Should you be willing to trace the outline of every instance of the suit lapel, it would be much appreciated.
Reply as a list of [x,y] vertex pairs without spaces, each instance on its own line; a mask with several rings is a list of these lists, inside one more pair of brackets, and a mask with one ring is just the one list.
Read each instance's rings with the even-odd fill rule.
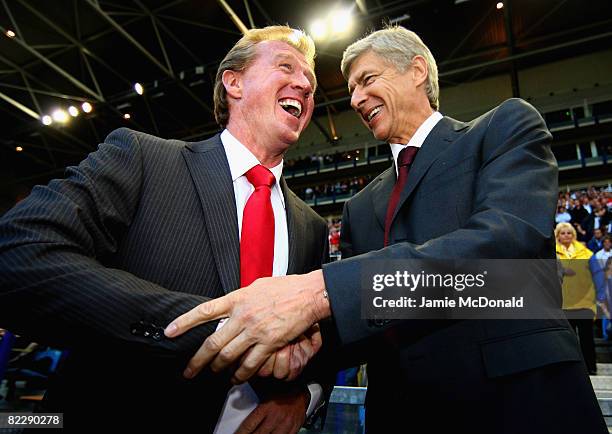
[[371,192],[372,196],[373,206],[375,214],[383,230],[384,230],[387,209],[392,190],[396,181],[395,164],[393,163],[391,167],[381,174],[376,180]]
[[306,235],[305,231],[306,225],[302,204],[298,202],[289,190],[284,177],[281,177],[281,188],[285,201],[287,219],[289,252],[288,262],[287,275],[301,273],[302,267],[304,261],[303,257],[304,249],[299,247],[305,245],[305,239]]
[[464,123],[456,121],[448,117],[443,117],[432,130],[423,143],[410,169],[406,186],[401,193],[399,202],[393,218],[394,219],[405,202],[415,189],[423,177],[431,166],[436,160],[452,143],[458,135],[457,132],[469,126]]
[[182,151],[193,181],[200,199],[213,254],[224,292],[228,293],[240,287],[239,244],[237,214],[232,179],[226,155],[219,134],[210,139],[196,143],[188,143]]

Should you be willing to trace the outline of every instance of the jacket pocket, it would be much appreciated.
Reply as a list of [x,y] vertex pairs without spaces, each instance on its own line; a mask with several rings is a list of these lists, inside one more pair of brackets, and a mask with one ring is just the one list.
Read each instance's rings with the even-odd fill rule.
[[517,373],[555,363],[570,361],[581,361],[582,359],[575,335],[569,329],[561,328],[551,328],[537,331],[533,333],[510,337],[505,339],[481,344],[481,351],[486,372],[489,379]]

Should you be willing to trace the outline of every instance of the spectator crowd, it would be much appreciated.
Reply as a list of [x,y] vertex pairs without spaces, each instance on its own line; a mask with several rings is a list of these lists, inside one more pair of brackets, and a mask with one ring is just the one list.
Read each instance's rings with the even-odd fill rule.
[[611,216],[612,212],[612,187],[597,189],[591,186],[586,190],[574,192],[560,192],[557,205],[555,236],[557,257],[561,263],[563,278],[563,307],[572,326],[577,331],[583,355],[589,372],[593,375],[597,372],[594,336],[594,322],[601,318],[602,336],[607,339],[612,333],[611,311],[612,311],[612,228]]

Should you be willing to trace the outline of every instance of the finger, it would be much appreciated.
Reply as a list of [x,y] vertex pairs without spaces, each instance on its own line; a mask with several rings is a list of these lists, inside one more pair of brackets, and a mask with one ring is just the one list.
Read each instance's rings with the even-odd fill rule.
[[208,301],[199,305],[182,315],[174,319],[166,328],[164,332],[167,337],[175,337],[184,333],[194,327],[203,323],[217,319],[228,317],[234,304],[235,297],[231,294],[212,300]]
[[273,373],[275,378],[280,379],[284,379],[288,376],[290,372],[290,368],[291,352],[293,344],[291,344],[284,347],[276,353],[276,358]]
[[[305,367],[307,363],[310,358],[302,345],[303,344],[298,344],[295,349],[292,355],[290,362],[290,372],[286,380],[287,381],[292,381],[299,376]],[[304,341],[308,341],[305,338]]]
[[262,407],[258,406],[248,415],[237,430],[235,434],[247,434],[252,433],[256,430],[263,420],[265,416],[265,412],[262,411]]
[[313,351],[313,353],[311,357],[315,355],[321,348],[323,344],[322,336],[320,332],[316,332],[311,338],[311,344]]
[[214,357],[227,345],[240,334],[241,329],[238,324],[229,319],[222,328],[218,330],[207,338],[194,356],[190,359],[183,375],[187,378],[191,378],[201,371],[202,368],[209,364]]
[[299,345],[306,358],[306,362],[307,361],[314,356],[315,352],[311,339],[305,337],[299,341]]
[[302,360],[302,356],[296,354],[300,352],[300,350],[296,350],[298,351],[294,351],[289,364],[289,374],[283,379],[288,382],[295,380],[300,374],[302,370],[305,365]]
[[287,427],[281,426],[284,425],[282,418],[280,421],[277,416],[277,418],[269,417],[272,415],[267,415],[256,429],[253,434],[270,434],[275,432],[278,433],[288,434],[291,431],[288,431]]
[[234,374],[232,380],[236,384],[242,383],[253,376],[263,364],[267,358],[271,356],[274,352],[275,348],[260,344],[256,344],[248,355],[241,363],[239,367]]
[[241,356],[246,355],[248,358],[248,354],[245,354],[253,344],[255,340],[247,334],[241,331],[221,348],[216,355],[214,355],[210,364],[211,369],[214,372],[219,372],[228,367],[240,359]]
[[260,369],[257,374],[262,377],[267,377],[273,374],[276,355],[274,354],[268,358],[264,364]]

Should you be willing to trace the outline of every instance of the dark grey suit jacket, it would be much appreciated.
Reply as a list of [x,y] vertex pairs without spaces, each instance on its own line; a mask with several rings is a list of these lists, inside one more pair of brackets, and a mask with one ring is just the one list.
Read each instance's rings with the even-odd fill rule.
[[[166,140],[123,128],[112,132],[103,144],[77,167],[68,167],[65,179],[51,181],[47,186],[36,186],[30,195],[0,219],[0,326],[49,344],[71,349],[66,364],[45,397],[45,409],[66,412],[66,426],[88,425],[97,413],[96,423],[116,423],[118,412],[134,414],[127,424],[190,426],[204,433],[213,427],[230,386],[227,375],[214,375],[206,371],[190,382],[180,377],[186,363],[217,323],[203,324],[177,339],[165,339],[163,329],[172,319],[210,298],[218,297],[239,287],[239,242],[234,194],[228,162],[219,135],[198,143]],[[289,190],[282,178],[288,223],[289,241],[288,274],[303,273],[319,268],[327,254],[327,223]],[[100,421],[99,412],[108,411],[106,422]]]
[[[575,339],[565,320],[520,321],[480,320],[457,322],[415,320],[393,325],[400,342],[389,346],[380,331],[386,326],[361,319],[361,267],[371,259],[518,258],[555,258],[553,227],[557,190],[557,166],[549,145],[551,138],[542,118],[532,106],[521,100],[511,99],[468,124],[445,117],[432,129],[415,158],[392,225],[389,247],[383,248],[385,216],[388,201],[396,179],[395,168],[391,167],[371,182],[367,187],[346,203],[342,220],[341,245],[343,261],[324,266],[324,276],[340,341],[343,345],[364,344],[353,356],[368,362],[369,385],[366,422],[377,432],[384,432],[393,423],[395,411],[406,411],[406,398],[415,391],[414,382],[431,385],[430,390],[436,390],[435,382],[442,378],[462,378],[465,393],[477,389],[477,381],[471,381],[468,366],[492,379],[563,361],[581,360]],[[552,283],[560,300],[560,286],[553,279]],[[453,387],[453,380],[448,380],[447,387]]]

